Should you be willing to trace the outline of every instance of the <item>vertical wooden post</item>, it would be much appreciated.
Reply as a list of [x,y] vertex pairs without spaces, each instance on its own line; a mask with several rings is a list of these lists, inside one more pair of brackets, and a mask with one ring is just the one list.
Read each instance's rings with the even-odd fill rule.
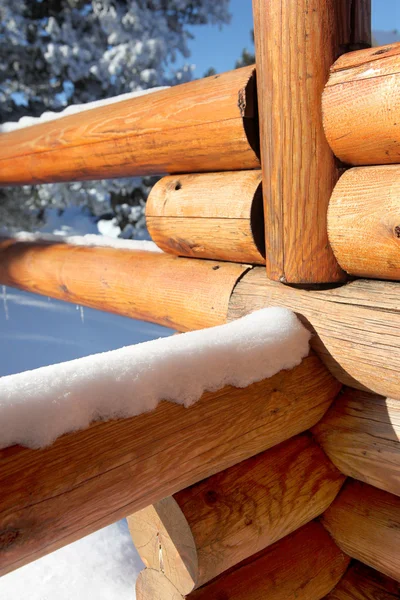
[[331,66],[340,54],[350,50],[366,47],[370,44],[370,0],[253,0],[254,23],[263,179],[263,188],[266,231],[266,258],[267,274],[270,279],[296,284],[332,282],[343,280],[344,276],[330,248],[327,235],[326,216],[330,196],[338,177],[338,164],[325,139],[322,122],[321,97]]

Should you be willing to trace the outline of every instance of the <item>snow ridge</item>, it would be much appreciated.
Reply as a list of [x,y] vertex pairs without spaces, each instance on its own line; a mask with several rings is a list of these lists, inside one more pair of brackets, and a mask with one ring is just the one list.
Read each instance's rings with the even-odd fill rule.
[[142,96],[169,88],[164,86],[131,92],[105,99],[97,100],[83,104],[77,104],[71,105],[59,112],[46,111],[38,117],[24,116],[16,122],[6,122],[0,125],[0,133],[6,133],[20,129],[51,121],[88,110],[89,110]]
[[12,236],[15,240],[23,242],[56,242],[64,243],[75,246],[100,247],[107,247],[126,250],[138,250],[162,253],[163,252],[154,242],[146,240],[133,240],[94,234],[87,234],[80,236],[67,236],[54,234],[23,232],[18,232]]
[[34,448],[47,446],[64,433],[86,428],[93,421],[130,417],[155,409],[161,400],[168,400],[188,407],[198,400],[205,391],[215,391],[229,385],[242,388],[273,375],[283,369],[292,369],[308,354],[310,334],[290,310],[282,308],[265,308],[228,324],[151,341],[18,374],[0,378],[0,448],[18,444]]

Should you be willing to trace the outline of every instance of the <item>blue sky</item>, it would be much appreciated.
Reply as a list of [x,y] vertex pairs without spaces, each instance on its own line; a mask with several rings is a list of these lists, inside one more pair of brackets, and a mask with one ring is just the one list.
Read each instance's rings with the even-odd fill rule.
[[[222,28],[215,26],[199,26],[191,28],[196,38],[189,44],[192,52],[190,61],[196,64],[195,77],[202,77],[205,71],[212,66],[219,72],[232,69],[243,48],[253,49],[250,38],[250,32],[253,26],[252,15],[252,0],[231,0],[231,7],[232,19],[231,24]],[[400,29],[400,0],[372,0],[372,7],[373,13],[372,17],[374,30],[387,30]]]

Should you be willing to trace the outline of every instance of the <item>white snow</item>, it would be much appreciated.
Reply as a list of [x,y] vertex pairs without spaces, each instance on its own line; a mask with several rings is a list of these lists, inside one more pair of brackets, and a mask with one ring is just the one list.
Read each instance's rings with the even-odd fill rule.
[[5,600],[117,600],[134,600],[135,596],[134,586],[137,575],[144,566],[134,547],[125,521],[120,521],[27,565],[0,578],[0,599]]
[[80,236],[73,236],[54,234],[24,232],[19,232],[11,236],[15,239],[22,242],[60,242],[75,246],[102,247],[109,247],[117,249],[130,250],[138,250],[163,253],[162,251],[154,242],[146,240],[129,240],[108,236],[92,234],[87,234]]
[[7,133],[16,130],[51,121],[74,114],[100,107],[113,104],[142,96],[169,88],[167,87],[157,87],[123,94],[109,98],[94,101],[83,104],[79,104],[71,105],[59,112],[52,112],[48,111],[37,117],[32,117],[28,116],[22,117],[18,122],[6,122],[0,125],[0,133]]
[[50,444],[62,434],[87,427],[93,420],[129,417],[154,409],[162,399],[189,406],[198,400],[205,391],[214,391],[228,385],[246,387],[252,383],[272,376],[280,370],[293,368],[308,354],[310,334],[291,311],[281,308],[266,308],[225,325],[147,342],[38,369],[0,378],[0,448],[18,444],[36,448]]

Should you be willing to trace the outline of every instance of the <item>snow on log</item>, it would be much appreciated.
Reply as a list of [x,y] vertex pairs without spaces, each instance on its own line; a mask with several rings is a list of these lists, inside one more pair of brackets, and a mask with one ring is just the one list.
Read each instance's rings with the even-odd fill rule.
[[163,572],[180,593],[184,595],[201,586],[231,567],[277,541],[323,513],[335,498],[345,479],[326,457],[323,451],[306,435],[300,435],[175,494],[128,517],[128,522],[134,544],[146,566]]
[[400,123],[400,104],[399,100],[400,80],[400,43],[380,47],[374,47],[343,55],[332,66],[329,80],[324,90],[322,103],[323,109],[324,128],[329,143],[336,156],[345,163],[353,165],[371,165],[400,163],[400,138],[398,134]]
[[[209,583],[185,596],[186,600],[208,600],[212,599],[247,600],[257,600],[267,598],[271,600],[320,600],[333,589],[348,567],[349,560],[339,549],[319,523],[311,522],[263,551],[238,564]],[[181,595],[162,572],[151,569],[146,569],[139,574],[136,585],[136,600],[184,600]]]
[[316,439],[331,460],[339,469],[344,474],[400,496],[400,401],[348,388],[334,403],[322,420],[313,430]]
[[35,233],[22,231],[13,235],[14,239],[19,242],[38,242],[36,243],[50,242],[67,244],[71,246],[100,247],[104,247],[125,250],[137,250],[153,252],[163,252],[154,242],[146,240],[140,240],[116,238],[104,235],[95,234],[75,235],[62,235],[47,233]]
[[156,87],[122,94],[104,99],[92,101],[82,104],[73,104],[58,112],[48,111],[44,112],[38,117],[25,116],[14,122],[7,122],[0,124],[0,133],[7,133],[28,127],[59,119],[69,115],[76,114],[96,108],[109,105],[154,93],[168,88],[168,86]]
[[162,250],[177,255],[249,263],[265,264],[264,220],[261,185],[261,170],[182,175],[164,177],[152,189],[146,205],[146,224],[152,238]]
[[341,267],[351,275],[371,278],[399,280],[400,276],[400,165],[385,165],[353,168],[344,173],[335,188],[330,201],[328,213],[328,234],[332,248]]
[[0,135],[0,185],[14,185],[89,180],[165,173],[249,169],[258,168],[258,134],[254,67],[250,66],[223,74],[191,82],[143,96],[113,103]]
[[265,271],[262,267],[256,267],[243,276],[234,289],[229,305],[228,319],[235,319],[255,310],[268,306],[282,306],[295,311],[314,334],[311,340],[311,345],[332,373],[344,384],[400,400],[400,315],[399,300],[400,284],[395,282],[366,280],[357,280],[340,287],[322,290],[304,290],[291,287],[267,279]]
[[[48,448],[34,450],[15,446],[0,451],[0,574],[10,571],[197,482],[307,430],[318,422],[340,390],[340,384],[333,378],[315,355],[310,355],[291,371],[282,371],[270,378],[243,388],[226,387],[218,392],[205,393],[199,401],[189,408],[170,402],[162,402],[156,410],[126,419],[95,423],[88,429],[65,435]],[[246,334],[246,343],[252,343]]]
[[335,588],[324,600],[398,600],[400,596],[400,583],[362,564],[356,562],[351,566]]
[[400,582],[400,498],[389,493],[360,482],[348,480],[335,500],[322,517],[322,522],[342,550],[351,557],[360,561],[394,579]]
[[0,284],[6,285],[81,305],[116,313],[122,315],[156,323],[182,331],[204,328],[225,323],[231,291],[239,278],[249,268],[245,265],[186,259],[155,252],[139,251],[128,252],[120,248],[106,248],[82,246],[71,246],[60,239],[59,243],[27,242],[12,240],[0,241]]
[[214,392],[228,385],[243,388],[274,375],[280,371],[297,366],[308,353],[310,334],[290,310],[268,307],[229,324],[146,342],[111,351],[0,378],[0,449],[19,443],[34,449],[48,445],[63,434],[88,427],[93,421],[132,417],[155,409],[161,400],[176,402],[187,407],[198,401],[204,392]]

